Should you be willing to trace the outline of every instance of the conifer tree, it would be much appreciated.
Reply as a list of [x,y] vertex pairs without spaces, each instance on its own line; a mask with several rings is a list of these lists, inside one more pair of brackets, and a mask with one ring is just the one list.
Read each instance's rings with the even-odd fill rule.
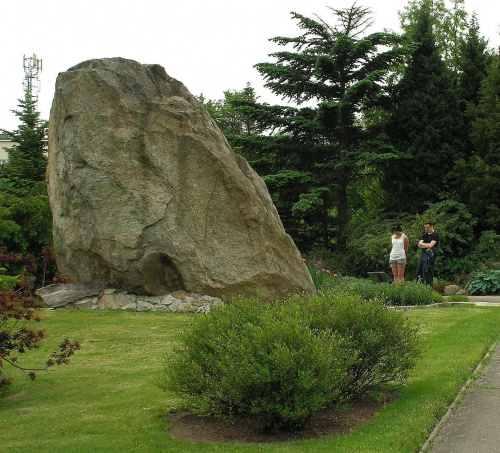
[[30,192],[37,183],[45,181],[47,160],[45,151],[48,129],[48,122],[40,119],[40,114],[37,110],[36,100],[32,96],[31,90],[26,89],[24,99],[18,101],[20,110],[13,110],[13,113],[21,120],[18,129],[11,131],[3,130],[16,145],[7,150],[8,154],[8,161],[0,169],[0,176],[3,180],[3,190],[11,191],[17,195],[24,195]]
[[[487,70],[492,60],[492,56],[489,52],[487,46],[487,41],[479,35],[479,25],[476,14],[473,14],[468,32],[462,40],[460,46],[460,54],[458,60],[458,91],[460,99],[460,107],[464,115],[464,126],[462,136],[466,156],[471,156],[475,154],[474,146],[472,142],[472,125],[476,119],[477,115],[477,108],[480,102],[481,96],[481,86],[487,75]],[[462,192],[463,175],[459,170],[458,174],[454,171],[451,178],[451,185],[458,193]]]
[[500,234],[500,124],[499,120],[500,116],[500,56],[496,55],[482,86],[481,97],[477,110],[477,117],[472,126],[472,139],[474,146],[474,154],[467,159],[463,159],[458,162],[456,171],[462,183],[461,188],[461,193],[471,213],[479,219],[481,229],[492,229]]
[[[254,121],[258,121],[267,133],[251,137],[234,137],[235,143],[242,148],[253,165],[263,176],[270,190],[286,229],[303,250],[315,245],[331,247],[333,231],[340,238],[348,221],[349,205],[349,187],[368,170],[383,160],[394,157],[393,150],[366,128],[360,119],[367,104],[383,93],[387,76],[392,67],[403,59],[409,50],[403,46],[401,37],[391,33],[365,34],[371,23],[370,9],[354,6],[341,10],[330,8],[337,20],[337,25],[331,25],[319,18],[314,20],[294,12],[291,17],[297,21],[302,34],[296,37],[277,37],[270,40],[288,49],[271,54],[275,61],[255,65],[266,81],[265,86],[284,99],[295,103],[297,107],[270,105],[250,101],[238,103]],[[321,238],[321,244],[306,243],[308,238]]]
[[[468,28],[467,20],[468,14],[464,8],[465,0],[410,0],[400,13],[401,25],[406,35],[411,37],[416,31],[419,16],[422,8],[427,8],[434,19],[433,28],[436,43],[443,59],[449,68],[453,70],[457,70],[460,51],[460,44]],[[447,7],[447,3],[451,3],[451,7]]]
[[10,149],[6,149],[9,155],[7,163],[0,167],[0,246],[11,252],[33,254],[40,258],[43,247],[52,244],[52,217],[45,183],[47,159],[45,150],[48,130],[48,122],[41,119],[30,89],[26,89],[24,99],[18,101],[20,109],[12,111],[20,120],[20,125],[14,132],[4,131],[16,145]]
[[208,112],[215,121],[219,128],[230,142],[232,136],[249,135],[256,135],[262,132],[258,124],[246,113],[244,108],[235,107],[240,101],[245,102],[257,102],[257,96],[253,87],[249,83],[243,90],[230,90],[224,91],[224,99],[220,100],[215,100],[205,99],[203,95],[198,98]]
[[417,19],[411,39],[419,46],[411,56],[403,76],[394,88],[392,95],[391,119],[387,130],[392,142],[397,149],[408,156],[388,165],[382,181],[382,186],[388,195],[385,202],[385,210],[391,213],[405,212],[414,214],[423,212],[429,204],[437,202],[447,191],[447,176],[451,171],[455,160],[463,157],[463,116],[459,106],[459,100],[453,76],[441,57],[441,52],[436,44],[433,29],[434,20],[429,7],[424,4]]
[[472,15],[468,32],[461,41],[460,46],[460,55],[458,59],[458,65],[459,73],[458,77],[461,100],[464,106],[464,110],[472,103],[471,107],[477,107],[479,103],[480,97],[481,85],[487,74],[487,69],[491,61],[492,56],[488,52],[488,44],[486,40],[479,35],[479,29],[480,29],[476,13]]

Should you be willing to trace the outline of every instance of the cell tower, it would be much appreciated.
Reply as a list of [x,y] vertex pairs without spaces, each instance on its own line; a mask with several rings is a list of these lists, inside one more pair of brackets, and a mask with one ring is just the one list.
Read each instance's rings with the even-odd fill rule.
[[23,56],[23,64],[25,75],[23,82],[23,86],[25,90],[29,90],[31,92],[32,98],[36,103],[38,100],[38,94],[41,90],[41,85],[38,76],[42,69],[42,59],[40,59],[34,54],[30,57]]

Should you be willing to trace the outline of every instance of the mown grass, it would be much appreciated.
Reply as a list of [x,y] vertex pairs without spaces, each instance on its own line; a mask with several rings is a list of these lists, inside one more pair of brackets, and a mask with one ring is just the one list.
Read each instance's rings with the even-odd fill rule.
[[401,453],[417,451],[489,347],[500,335],[500,308],[462,306],[449,308],[408,310],[409,317],[420,325],[426,343],[423,359],[413,371],[408,384],[390,389],[397,392],[398,398],[375,416],[372,422],[346,435],[321,439],[269,445],[254,445],[186,442],[169,437],[168,427],[162,416],[181,402],[176,396],[161,391],[157,385],[164,363],[164,356],[181,332],[189,326],[193,315],[118,312],[48,311],[43,313],[44,321],[40,326],[46,329],[48,337],[41,349],[25,356],[24,364],[36,365],[65,337],[80,341],[82,348],[72,359],[70,364],[39,375],[34,383],[17,372],[9,369],[15,383],[0,394],[0,452],[205,452],[396,452]]

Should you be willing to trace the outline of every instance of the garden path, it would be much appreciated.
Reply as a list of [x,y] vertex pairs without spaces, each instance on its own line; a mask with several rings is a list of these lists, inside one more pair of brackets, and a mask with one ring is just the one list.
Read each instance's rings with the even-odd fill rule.
[[[498,341],[490,350],[486,356],[476,369],[473,376],[461,390],[448,411],[432,433],[421,452],[440,453],[492,453],[500,451],[500,346]],[[480,306],[500,306],[500,296],[469,296],[470,301]]]

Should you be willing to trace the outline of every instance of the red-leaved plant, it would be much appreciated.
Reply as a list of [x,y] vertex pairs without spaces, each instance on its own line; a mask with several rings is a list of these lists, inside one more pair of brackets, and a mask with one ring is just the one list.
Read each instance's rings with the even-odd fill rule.
[[34,277],[30,275],[33,256],[19,254],[9,254],[1,250],[2,261],[23,266],[19,276],[10,276],[5,268],[0,267],[0,388],[10,384],[13,380],[4,376],[2,369],[5,362],[25,372],[33,381],[36,377],[36,372],[46,370],[54,365],[67,364],[70,358],[80,347],[79,343],[66,339],[59,345],[58,349],[51,354],[44,366],[35,369],[22,367],[18,362],[19,355],[23,354],[30,350],[38,348],[41,341],[44,337],[44,331],[33,328],[32,324],[41,321],[37,309],[42,308],[40,303],[32,294]]

